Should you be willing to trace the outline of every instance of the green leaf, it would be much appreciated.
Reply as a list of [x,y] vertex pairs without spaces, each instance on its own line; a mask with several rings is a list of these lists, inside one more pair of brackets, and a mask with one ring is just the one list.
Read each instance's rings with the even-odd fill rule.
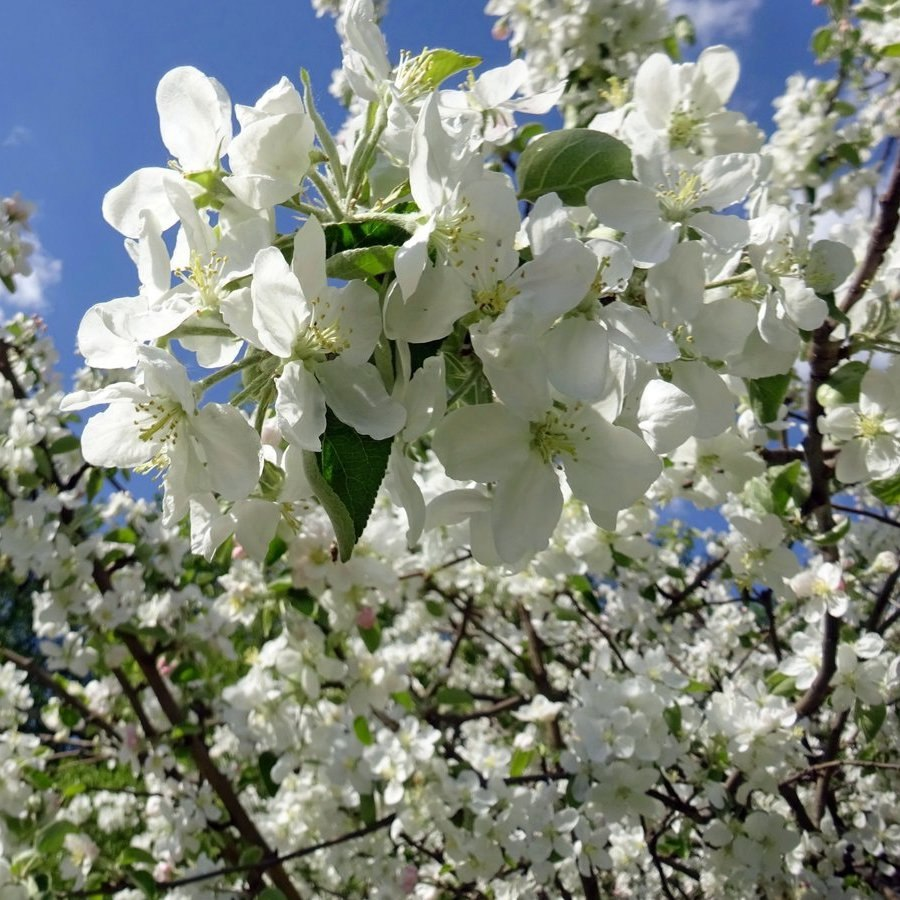
[[[852,143],[845,142],[838,145],[833,149],[836,156],[855,168],[861,167],[863,162],[857,146]],[[817,285],[809,285],[815,289]]]
[[267,887],[257,895],[257,900],[287,900],[286,895],[276,887],[270,886]]
[[851,522],[850,518],[843,518],[833,527],[823,534],[813,536],[813,541],[819,546],[832,546],[840,542],[846,536],[849,531],[851,526]]
[[511,152],[522,153],[527,146],[529,142],[545,132],[545,128],[541,123],[532,122],[518,128],[512,140],[506,146]]
[[[773,503],[773,512],[778,515],[783,515],[792,501],[797,506],[801,505],[806,496],[801,486],[802,479],[805,472],[805,467],[799,459],[779,469],[780,470],[772,482],[771,489],[771,495]],[[776,471],[773,467],[772,474]]]
[[771,693],[775,696],[790,696],[797,692],[795,679],[778,671],[773,671],[765,678],[765,683]]
[[[361,223],[341,223],[325,225],[323,229],[326,240],[326,257],[331,257],[347,251],[393,245],[401,246],[411,234],[392,221],[376,220],[369,220]],[[404,206],[394,208],[389,212],[396,214],[411,211]]]
[[526,750],[516,749],[513,753],[510,764],[509,775],[514,778],[523,775],[534,757],[536,752],[534,748]]
[[663,717],[671,734],[676,738],[681,737],[682,727],[682,712],[681,708],[678,704],[674,704],[663,710]]
[[811,48],[814,54],[818,57],[825,55],[831,46],[833,41],[833,32],[831,26],[824,26],[817,29],[813,34],[811,42]]
[[394,245],[375,245],[377,246],[353,248],[338,252],[326,261],[326,272],[328,277],[342,280],[363,279],[392,271],[394,258],[398,248]]
[[900,473],[887,479],[876,480],[868,483],[867,487],[872,494],[885,505],[892,506],[900,503]]
[[138,536],[134,529],[127,526],[123,526],[109,531],[105,536],[106,541],[114,543],[138,544]]
[[369,652],[374,654],[378,649],[381,642],[381,630],[380,626],[377,622],[372,628],[366,628],[358,627],[358,632]]
[[780,407],[784,399],[791,380],[790,374],[781,374],[747,381],[746,380],[751,408],[759,423],[764,425],[777,419]]
[[141,864],[155,866],[157,860],[155,856],[147,851],[137,847],[129,846],[120,852],[117,858],[117,866],[123,867]]
[[339,420],[328,410],[325,432],[322,437],[322,452],[317,454],[304,452],[304,469],[313,490],[332,522],[336,536],[341,561],[347,561],[358,539],[364,530],[386,470],[393,439],[377,440],[360,434]]
[[878,734],[886,719],[886,706],[882,704],[870,706],[857,702],[854,708],[854,721],[860,729],[867,743],[871,743]]
[[817,398],[825,407],[842,404],[853,404],[859,401],[861,381],[868,370],[868,366],[860,360],[854,360],[845,363],[833,371],[825,383],[818,389]]
[[193,662],[185,661],[178,665],[171,676],[171,680],[176,684],[183,685],[202,677],[202,672]]
[[75,728],[82,720],[81,714],[76,710],[69,706],[62,706],[59,711],[59,715],[62,722],[67,728],[71,729]]
[[23,773],[29,782],[38,790],[44,791],[51,790],[55,784],[54,779],[42,771],[36,769],[26,768]]
[[71,434],[61,436],[49,446],[49,453],[53,455],[65,453],[80,449],[80,438]]
[[42,828],[37,834],[35,847],[40,854],[45,855],[55,854],[62,849],[65,837],[69,834],[79,833],[81,829],[72,822],[65,820],[59,820]]
[[155,881],[151,873],[144,870],[137,869],[133,869],[128,872],[129,879],[149,898],[154,898],[158,896],[159,892]]
[[521,154],[517,167],[520,199],[532,201],[547,193],[556,192],[565,203],[577,206],[585,204],[585,195],[591,187],[615,179],[633,179],[633,174],[630,150],[625,144],[610,135],[584,128],[550,132],[533,140]]
[[406,65],[416,67],[418,77],[415,82],[421,85],[424,91],[435,91],[447,78],[456,73],[477,67],[482,61],[481,57],[463,55],[452,50],[441,48],[425,49],[418,57]]
[[362,745],[367,746],[373,745],[375,741],[365,717],[360,715],[355,718],[353,724],[353,729],[356,736]]
[[239,865],[244,866],[248,866],[253,865],[258,862],[263,858],[264,854],[263,848],[257,845],[251,845],[242,850],[239,859]]
[[89,501],[93,500],[97,495],[102,487],[104,482],[104,473],[102,469],[98,468],[92,468],[89,474],[86,489],[87,497]]
[[900,57],[900,42],[894,43],[885,46],[880,49],[880,55],[883,57],[892,58],[896,58]]
[[365,825],[371,827],[376,821],[376,808],[375,799],[373,794],[365,794],[360,796],[360,807],[359,809],[360,815]]
[[408,712],[414,712],[416,708],[414,699],[412,695],[409,691],[399,691],[401,692],[396,692],[391,695],[392,699],[400,706]]
[[278,793],[278,786],[271,777],[271,771],[279,759],[272,751],[265,751],[259,755],[258,764],[261,779],[268,796],[273,797]]
[[287,550],[287,544],[281,537],[277,536],[270,542],[267,552],[264,563],[266,567],[272,566],[275,562],[283,556]]
[[475,405],[493,402],[493,392],[489,382],[484,374],[481,362],[475,354],[468,342],[467,333],[464,328],[459,327],[443,341],[440,351],[444,358],[447,388],[451,401],[463,405]]
[[439,689],[436,693],[436,700],[438,704],[454,706],[470,706],[474,704],[474,699],[470,693],[466,690],[458,688],[446,687],[446,686]]

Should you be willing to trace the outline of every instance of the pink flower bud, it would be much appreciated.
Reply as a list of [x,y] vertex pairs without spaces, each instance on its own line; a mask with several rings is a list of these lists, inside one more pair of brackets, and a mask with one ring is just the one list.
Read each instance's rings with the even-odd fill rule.
[[376,614],[374,609],[368,606],[364,606],[359,612],[356,618],[356,623],[358,627],[367,630],[373,628],[376,622]]
[[416,866],[410,864],[404,867],[400,875],[400,887],[403,892],[408,895],[414,890],[418,880],[418,874]]

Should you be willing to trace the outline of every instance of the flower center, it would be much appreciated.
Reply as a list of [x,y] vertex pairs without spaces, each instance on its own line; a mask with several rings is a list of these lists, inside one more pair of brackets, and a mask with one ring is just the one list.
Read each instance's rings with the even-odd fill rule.
[[661,207],[664,219],[671,222],[681,222],[688,213],[696,209],[699,198],[704,188],[699,175],[682,170],[679,174],[678,180],[673,188],[667,188],[661,185],[657,187],[657,197]]
[[296,360],[319,362],[334,358],[347,349],[349,345],[346,339],[341,333],[338,321],[333,322],[322,327],[313,322],[307,328],[295,341],[292,350],[292,358]]
[[531,448],[536,451],[545,463],[551,463],[558,467],[562,465],[561,457],[564,453],[577,461],[577,447],[575,436],[576,427],[572,422],[564,419],[554,412],[550,412],[541,422],[532,422],[530,426],[531,436]]
[[703,122],[702,118],[698,117],[692,107],[674,111],[671,117],[668,134],[671,149],[689,148],[693,145],[697,136],[698,126]]
[[883,424],[884,420],[884,416],[880,414],[860,414],[857,423],[857,434],[865,441],[874,441],[879,437],[888,434]]
[[208,261],[204,262],[196,251],[192,251],[189,266],[175,270],[175,275],[183,281],[196,289],[201,308],[217,310],[220,301],[226,292],[222,289],[221,272],[228,258],[212,253]]
[[476,307],[482,314],[491,317],[497,317],[503,312],[510,301],[521,292],[517,288],[503,281],[499,281],[491,287],[474,292],[473,297]]
[[179,427],[186,414],[184,409],[174,400],[152,398],[135,406],[137,411],[142,417],[134,420],[134,425],[139,427],[139,436],[142,441],[149,441],[154,440],[164,444],[177,439]]

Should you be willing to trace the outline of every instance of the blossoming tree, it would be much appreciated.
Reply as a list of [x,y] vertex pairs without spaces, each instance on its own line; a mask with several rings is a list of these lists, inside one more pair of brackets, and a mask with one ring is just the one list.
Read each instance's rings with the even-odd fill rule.
[[[308,77],[279,80],[252,105],[235,105],[216,78],[186,66],[165,74],[155,97],[170,166],[140,169],[107,193],[102,209],[137,267],[135,295],[98,303],[85,314],[77,338],[87,366],[66,394],[53,374],[54,355],[36,320],[18,316],[0,330],[0,895],[4,898],[215,898],[865,897],[900,889],[900,599],[900,366],[899,362],[900,4],[894,0],[828,0],[812,44],[830,78],[789,80],[770,138],[727,105],[740,75],[736,54],[720,45],[681,61],[691,23],[668,17],[665,0],[487,3],[514,61],[482,73],[477,59],[443,48],[391,61],[372,0],[320,3],[337,18],[344,60],[332,89],[345,99],[349,118],[334,135],[316,110]],[[8,290],[27,269],[26,205],[7,199],[0,208],[0,277]],[[128,493],[130,470],[157,474],[160,503]],[[547,132],[535,117],[558,107],[565,127]]]

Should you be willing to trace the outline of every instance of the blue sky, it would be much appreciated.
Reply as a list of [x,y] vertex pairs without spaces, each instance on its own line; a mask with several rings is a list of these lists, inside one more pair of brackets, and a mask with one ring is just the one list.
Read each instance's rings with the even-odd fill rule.
[[[43,248],[37,264],[43,279],[26,287],[22,298],[39,306],[59,349],[64,370],[75,368],[74,337],[80,316],[93,303],[136,292],[136,271],[122,247],[122,238],[101,219],[100,206],[104,193],[138,167],[164,165],[168,158],[159,136],[154,100],[157,81],[172,66],[191,64],[221,80],[235,102],[252,103],[284,74],[296,82],[300,66],[310,70],[318,102],[335,128],[341,122],[340,110],[327,94],[331,71],[340,64],[339,46],[330,17],[316,18],[307,0],[272,0],[251,4],[243,0],[155,0],[150,4],[103,0],[3,3],[5,83],[0,101],[0,197],[17,191],[39,206],[34,226]],[[744,68],[734,104],[769,129],[772,98],[781,91],[785,78],[796,70],[815,71],[807,49],[810,33],[825,15],[808,0],[671,0],[672,5],[695,16],[705,43],[727,42],[738,51]],[[482,12],[485,0],[392,0],[384,25],[393,58],[403,49],[443,46],[483,57],[487,66],[508,61],[506,46],[490,38],[491,21]],[[0,313],[15,308],[0,287]]]

